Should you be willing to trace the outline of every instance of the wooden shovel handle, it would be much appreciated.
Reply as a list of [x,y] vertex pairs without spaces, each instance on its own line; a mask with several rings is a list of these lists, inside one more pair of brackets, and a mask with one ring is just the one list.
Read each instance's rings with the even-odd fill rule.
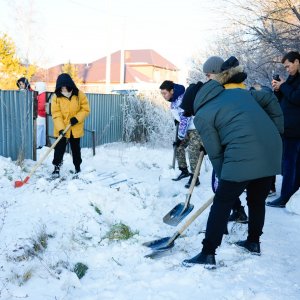
[[70,129],[71,125],[70,123],[64,130],[63,133],[63,135],[59,135],[59,136],[56,140],[52,145],[41,158],[35,165],[32,169],[28,176],[27,175],[28,180],[34,173],[37,169],[42,163],[54,148],[62,138],[65,133]]
[[198,175],[199,177],[200,170],[204,156],[204,152],[202,151],[201,150],[200,154],[193,177],[190,187],[187,194],[185,203],[184,210],[189,206],[190,201],[195,185]]
[[187,221],[178,231],[179,235],[181,235],[190,225],[208,206],[210,206],[213,201],[214,197],[215,196],[212,196],[190,217]]
[[[175,168],[176,158],[176,154],[177,146],[174,146],[173,154],[172,167],[174,170]],[[176,127],[176,131],[175,138],[174,142],[176,142],[178,134],[179,126],[179,124],[177,124]]]

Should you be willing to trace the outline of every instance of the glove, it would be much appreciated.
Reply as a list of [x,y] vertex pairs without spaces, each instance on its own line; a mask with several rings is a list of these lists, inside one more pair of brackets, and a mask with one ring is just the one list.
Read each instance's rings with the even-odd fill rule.
[[200,148],[200,152],[204,152],[204,155],[207,155],[207,153],[203,145],[201,145]]
[[183,114],[184,117],[190,117],[194,114],[192,112],[188,111],[184,111]]
[[59,133],[60,136],[61,134],[64,138],[65,135],[64,130],[60,130]]
[[176,127],[180,122],[178,120],[174,119],[174,123]]
[[72,117],[70,120],[71,125],[73,126],[78,123],[78,121],[76,117]]
[[178,137],[174,143],[173,141],[173,147],[179,147],[182,142],[182,139],[181,141]]

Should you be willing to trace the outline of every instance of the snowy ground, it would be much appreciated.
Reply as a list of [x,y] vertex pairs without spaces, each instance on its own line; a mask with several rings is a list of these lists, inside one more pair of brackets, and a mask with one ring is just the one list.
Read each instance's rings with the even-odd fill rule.
[[[157,259],[144,258],[150,251],[141,243],[162,237],[172,236],[184,223],[184,221],[174,228],[163,223],[162,217],[178,203],[184,201],[186,190],[183,186],[187,179],[177,183],[170,180],[176,173],[168,168],[172,160],[172,149],[156,149],[118,144],[113,144],[97,148],[97,155],[93,157],[90,149],[83,149],[83,159],[82,172],[79,179],[72,179],[73,174],[69,172],[73,167],[70,155],[65,156],[61,180],[47,181],[52,170],[52,154],[30,179],[29,183],[20,188],[14,188],[15,180],[23,179],[34,165],[34,161],[25,161],[25,172],[7,158],[0,157],[0,299],[63,299],[100,300],[109,299],[164,299],[260,299],[300,299],[300,194],[294,196],[287,209],[267,208],[266,223],[261,241],[262,255],[258,257],[244,252],[231,243],[246,237],[247,225],[233,224],[229,226],[230,235],[224,237],[216,257],[219,267],[215,270],[207,270],[200,265],[187,269],[181,265],[182,260],[192,257],[200,251],[207,218],[208,209],[189,227],[182,238],[178,238],[172,251]],[[201,168],[200,186],[195,189],[192,199],[196,210],[211,196],[210,179],[211,167],[207,159]],[[135,235],[127,240],[112,240],[107,237],[113,225],[121,223],[129,226]],[[89,266],[85,276],[79,280],[74,271],[75,265],[79,262]],[[278,175],[277,186],[279,190],[281,179]],[[41,149],[39,155],[43,154],[47,149]]]

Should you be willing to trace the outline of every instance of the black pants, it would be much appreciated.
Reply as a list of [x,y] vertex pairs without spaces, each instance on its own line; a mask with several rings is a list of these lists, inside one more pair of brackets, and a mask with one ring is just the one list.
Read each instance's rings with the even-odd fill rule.
[[248,240],[254,242],[259,242],[259,237],[261,236],[265,218],[265,200],[268,195],[273,177],[265,177],[263,178],[241,182],[235,182],[223,180],[220,180],[209,215],[207,223],[205,238],[203,241],[203,252],[209,254],[214,254],[216,249],[221,243],[223,234],[225,230],[231,209],[238,197],[242,194],[245,189],[247,189],[247,202],[249,214],[248,233]]
[[[74,164],[76,170],[80,169],[80,165],[82,161],[81,157],[80,138],[74,138],[72,134],[71,133],[71,137],[69,139],[70,144],[72,153],[73,160],[73,164]],[[54,154],[54,158],[52,162],[54,166],[60,166],[62,163],[64,154],[66,149],[67,140],[64,136],[58,143],[55,147]]]

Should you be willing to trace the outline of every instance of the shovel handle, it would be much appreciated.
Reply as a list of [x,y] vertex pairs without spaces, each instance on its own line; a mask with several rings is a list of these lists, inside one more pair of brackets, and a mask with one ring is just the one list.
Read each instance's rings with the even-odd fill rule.
[[199,176],[200,170],[204,156],[204,152],[202,151],[201,150],[200,154],[193,177],[190,188],[189,188],[187,196],[184,207],[183,211],[186,210],[189,205],[193,190],[194,189],[197,178]]
[[207,202],[202,205],[188,220],[173,236],[169,239],[166,247],[168,247],[183,233],[198,216],[213,202],[214,196],[213,196],[207,200]]
[[[174,146],[173,154],[172,167],[174,170],[175,168],[176,158],[176,154],[177,146]],[[179,126],[179,124],[177,124],[176,127],[176,133],[174,142],[176,142],[178,134]]]
[[187,221],[178,231],[178,234],[181,235],[190,225],[208,206],[210,206],[213,201],[214,197],[213,195],[212,197],[207,200],[190,218]]
[[64,128],[63,134],[59,135],[59,136],[56,140],[52,145],[41,158],[35,165],[32,169],[28,176],[26,177],[28,182],[29,179],[34,173],[37,169],[42,163],[54,148],[62,138],[66,132],[70,129],[71,125],[70,123],[65,129]]

